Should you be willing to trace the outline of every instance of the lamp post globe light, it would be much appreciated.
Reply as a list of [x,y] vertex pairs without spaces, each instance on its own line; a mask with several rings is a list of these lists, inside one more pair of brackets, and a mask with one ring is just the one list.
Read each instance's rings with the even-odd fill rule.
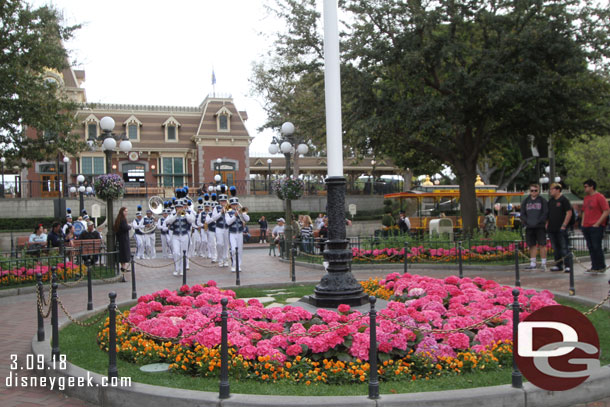
[[[282,124],[280,131],[281,139],[274,136],[268,150],[270,154],[276,154],[280,151],[285,156],[285,170],[287,179],[292,177],[291,166],[291,159],[293,154],[306,154],[308,151],[308,146],[303,143],[299,144],[296,148],[293,145],[293,135],[295,131],[295,126],[290,122],[286,122]],[[285,236],[286,250],[290,250],[292,246],[292,208],[290,199],[284,199],[285,207],[285,216],[286,220],[285,227]],[[270,169],[270,161],[268,161],[269,167]]]

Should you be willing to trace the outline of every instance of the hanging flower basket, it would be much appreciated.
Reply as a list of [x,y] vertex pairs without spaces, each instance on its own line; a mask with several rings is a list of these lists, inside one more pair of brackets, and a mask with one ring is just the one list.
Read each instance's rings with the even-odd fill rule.
[[113,200],[121,198],[124,194],[125,191],[123,178],[116,174],[105,174],[97,177],[94,182],[94,189],[97,197],[104,200]]
[[296,200],[303,196],[305,186],[303,180],[285,177],[274,181],[273,180],[272,187],[279,199],[286,200]]

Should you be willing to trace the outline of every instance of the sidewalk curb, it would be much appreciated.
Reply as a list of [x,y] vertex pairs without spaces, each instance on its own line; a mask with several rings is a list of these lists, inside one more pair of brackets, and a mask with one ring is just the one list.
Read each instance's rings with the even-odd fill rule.
[[[94,387],[66,387],[61,393],[103,406],[116,407],[143,405],[150,407],[214,406],[225,407],[262,406],[266,407],[285,406],[321,407],[334,406],[357,407],[392,407],[407,406],[446,407],[471,407],[475,406],[496,407],[565,407],[602,399],[610,396],[610,365],[604,366],[576,388],[569,391],[559,392],[549,392],[525,382],[523,389],[516,389],[508,385],[444,391],[388,395],[383,395],[377,400],[371,400],[364,396],[274,396],[243,394],[232,394],[229,399],[220,400],[217,393],[170,388],[132,382],[131,387],[102,387],[102,375],[85,370],[68,362],[65,370],[53,370],[51,362],[50,326],[45,326],[45,341],[38,342],[35,334],[32,339],[31,346],[34,355],[45,354],[45,370],[36,372],[38,376],[57,377],[64,377],[67,384],[70,377],[92,377]],[[79,321],[106,309],[105,305],[92,311],[81,312],[72,316]],[[72,323],[64,316],[60,322],[60,330]],[[136,303],[135,299],[118,303],[120,307]]]

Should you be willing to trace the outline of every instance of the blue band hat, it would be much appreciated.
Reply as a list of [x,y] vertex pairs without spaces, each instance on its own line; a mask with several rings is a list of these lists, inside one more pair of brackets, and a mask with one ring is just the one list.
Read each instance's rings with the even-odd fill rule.
[[239,204],[239,199],[237,196],[237,189],[235,186],[231,186],[229,189],[229,190],[231,197],[229,200],[229,202],[232,206],[234,204]]

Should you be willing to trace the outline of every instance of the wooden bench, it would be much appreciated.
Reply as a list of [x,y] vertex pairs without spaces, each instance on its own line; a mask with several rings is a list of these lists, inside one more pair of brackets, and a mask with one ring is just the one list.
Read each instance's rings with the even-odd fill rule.
[[78,240],[73,240],[73,245],[74,243],[73,249],[79,251],[82,255],[97,254],[101,253],[102,245],[102,239],[90,239],[80,240],[76,239]]
[[97,263],[99,255],[101,252],[103,243],[101,239],[90,239],[78,240],[78,239],[72,241],[74,245],[71,250],[82,255],[83,260],[88,266],[90,262]]
[[27,249],[29,242],[29,236],[18,236],[17,239],[16,247],[18,251],[22,250],[23,249]]
[[152,195],[163,195],[165,190],[165,188],[161,187],[126,187],[125,190],[125,195],[147,195],[145,194]]

